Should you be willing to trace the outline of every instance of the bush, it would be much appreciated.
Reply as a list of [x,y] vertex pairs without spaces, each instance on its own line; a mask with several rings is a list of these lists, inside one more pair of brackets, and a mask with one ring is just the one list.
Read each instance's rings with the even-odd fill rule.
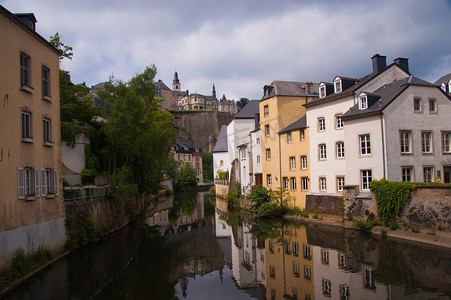
[[353,222],[352,228],[355,229],[365,232],[370,231],[370,230],[373,226],[374,225],[369,222],[361,220],[357,220]]
[[263,186],[262,185],[258,185],[253,188],[247,197],[250,202],[252,203],[251,209],[258,210],[263,204],[271,202],[271,192]]
[[278,203],[273,202],[269,202],[261,205],[258,210],[258,217],[279,217],[283,215],[285,211]]
[[318,214],[316,214],[311,217],[314,219],[318,219],[319,218]]
[[81,174],[81,181],[82,185],[89,184],[94,184],[94,180],[97,174],[97,171],[94,169],[88,169],[86,168],[82,170],[80,176]]

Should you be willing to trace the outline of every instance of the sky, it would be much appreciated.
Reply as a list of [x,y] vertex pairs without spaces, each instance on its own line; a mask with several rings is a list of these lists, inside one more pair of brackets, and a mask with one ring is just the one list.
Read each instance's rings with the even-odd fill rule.
[[46,39],[58,32],[62,37],[63,43],[73,47],[73,59],[61,61],[61,68],[70,71],[73,83],[85,82],[88,87],[108,80],[112,75],[117,79],[127,81],[150,65],[155,65],[157,69],[156,80],[160,79],[171,89],[174,72],[178,72],[182,90],[211,96],[213,83],[216,88],[217,96],[238,100],[242,97],[253,99],[262,99],[263,87],[275,80],[331,82],[335,76],[361,77],[372,72],[371,57],[375,54],[387,56],[387,65],[399,57],[409,58],[409,67],[412,75],[433,82],[451,71],[451,0],[318,0],[314,1],[292,0],[79,0],[0,0],[0,4],[13,13],[34,13],[37,20],[36,31]]

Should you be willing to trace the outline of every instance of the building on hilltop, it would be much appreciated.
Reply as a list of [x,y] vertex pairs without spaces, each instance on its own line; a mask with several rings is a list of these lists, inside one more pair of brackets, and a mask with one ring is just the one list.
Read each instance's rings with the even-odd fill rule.
[[172,90],[159,79],[155,84],[156,91],[155,94],[155,98],[164,99],[159,104],[160,109],[167,110],[177,110],[178,101],[179,99],[188,95],[189,94],[187,90],[185,91],[181,90],[181,84],[177,72],[175,72],[172,86]]
[[235,101],[233,100],[227,100],[226,96],[223,93],[223,96],[219,102],[218,111],[225,112],[233,114],[236,114],[237,112],[237,106]]
[[170,148],[170,154],[176,161],[180,163],[182,169],[186,164],[190,164],[196,171],[197,181],[199,183],[203,183],[202,157],[202,149],[195,146],[192,142],[187,139],[180,137],[176,137],[176,145]]
[[2,63],[2,71],[0,75],[0,90],[1,96],[0,117],[0,239],[2,243],[0,250],[0,267],[9,263],[16,250],[21,248],[28,254],[41,247],[56,251],[62,250],[66,239],[64,223],[64,212],[62,206],[60,120],[59,61],[60,52],[45,39],[36,32],[36,19],[33,13],[21,14],[13,14],[0,5],[0,22],[1,34],[0,55]]

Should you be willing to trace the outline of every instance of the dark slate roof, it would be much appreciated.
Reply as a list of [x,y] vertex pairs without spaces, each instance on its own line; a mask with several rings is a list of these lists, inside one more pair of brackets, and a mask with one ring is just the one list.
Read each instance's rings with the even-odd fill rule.
[[371,106],[366,109],[362,110],[358,110],[358,102],[346,112],[343,116],[344,119],[350,117],[355,117],[362,116],[379,112],[383,110],[391,103],[411,85],[420,86],[433,87],[438,88],[436,85],[413,76],[408,77],[383,86],[378,89],[372,93],[367,93],[368,95],[380,97],[378,101],[374,102]]
[[443,76],[434,83],[434,84],[439,85],[441,85],[443,83],[448,84],[448,83],[451,79],[451,73],[448,74]]
[[[339,93],[334,93],[326,96],[326,97],[315,99],[303,105],[306,107],[312,106],[321,102],[324,102],[329,100],[329,99],[352,93],[362,87],[376,77],[395,65],[399,67],[396,63],[392,63],[386,67],[378,73],[371,73],[367,75],[358,79],[357,80],[352,78],[351,79],[356,81],[356,83]],[[337,76],[335,77],[339,77],[343,79],[348,78],[348,77]]]
[[228,151],[227,140],[227,126],[222,124],[220,132],[218,136],[217,141],[214,148],[212,152],[214,153],[217,152],[226,152]]
[[161,80],[158,80],[155,84],[156,89],[163,90],[172,90],[166,86]]
[[102,82],[97,84],[93,86],[92,85],[92,90],[95,90],[104,89],[105,87],[106,82]]
[[296,121],[279,131],[279,134],[287,132],[294,130],[307,128],[306,120],[306,116],[304,115]]
[[318,96],[318,89],[319,83],[311,83],[310,89],[311,93],[306,93],[306,86],[307,86],[306,82],[283,81],[279,81],[275,80],[270,85],[272,88],[270,93],[262,98],[262,100],[270,98],[276,96]]
[[259,112],[259,100],[250,100],[240,111],[237,115],[236,113],[235,119],[254,119],[255,115],[255,114]]

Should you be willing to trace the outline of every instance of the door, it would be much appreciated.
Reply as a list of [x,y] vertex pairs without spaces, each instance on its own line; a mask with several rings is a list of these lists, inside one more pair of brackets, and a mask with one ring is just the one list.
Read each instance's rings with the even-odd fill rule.
[[443,172],[444,174],[444,181],[442,182],[447,183],[451,183],[451,166],[444,166]]

